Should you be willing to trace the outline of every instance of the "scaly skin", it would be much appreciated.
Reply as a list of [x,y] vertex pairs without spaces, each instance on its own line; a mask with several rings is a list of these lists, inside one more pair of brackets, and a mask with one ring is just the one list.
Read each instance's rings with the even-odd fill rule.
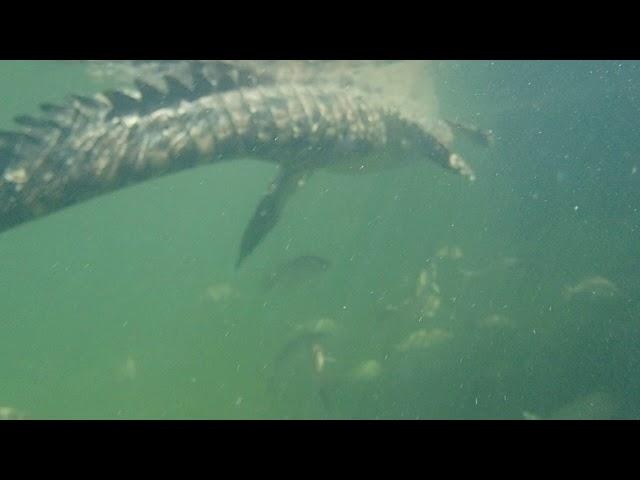
[[0,231],[81,201],[157,176],[212,162],[250,157],[269,161],[297,169],[339,168],[344,160],[355,165],[363,159],[376,156],[389,164],[403,162],[412,157],[430,159],[450,168],[457,169],[455,157],[426,130],[395,112],[369,106],[362,95],[338,89],[290,85],[237,89],[205,96],[190,102],[183,101],[173,107],[157,109],[145,114],[135,113],[109,118],[109,109],[98,109],[93,119],[80,116],[68,132],[53,131],[38,145],[22,139],[15,147],[15,158],[5,159],[0,186]]
[[400,166],[416,160],[430,160],[470,178],[474,175],[464,161],[438,140],[436,132],[390,108],[382,107],[357,90],[328,85],[293,84],[273,85],[269,78],[254,79],[248,71],[219,82],[214,78],[194,75],[194,82],[188,87],[169,81],[167,90],[162,92],[147,84],[138,83],[139,91],[128,95],[115,91],[89,99],[75,99],[70,107],[45,107],[48,117],[41,119],[26,117],[16,119],[25,126],[22,132],[0,133],[0,232],[82,201],[155,177],[214,162],[250,157],[279,164],[280,173],[259,205],[243,237],[238,265],[260,242],[276,223],[286,199],[311,172],[324,168],[346,172],[366,172],[371,168]]

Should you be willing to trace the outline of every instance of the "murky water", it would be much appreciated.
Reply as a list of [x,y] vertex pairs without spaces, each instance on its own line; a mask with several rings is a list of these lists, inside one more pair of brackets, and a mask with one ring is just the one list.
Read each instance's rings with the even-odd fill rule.
[[[0,233],[0,418],[639,418],[640,382],[636,373],[640,360],[640,245],[638,241],[640,145],[635,129],[639,103],[640,62],[429,62],[415,78],[415,65],[393,71],[395,91],[418,110],[494,132],[495,143],[487,150],[462,137],[453,145],[474,168],[476,181],[471,183],[428,162],[358,176],[317,171],[288,202],[279,223],[240,269],[234,268],[240,239],[277,166],[245,159],[181,171],[99,197]],[[127,83],[121,72],[96,78],[83,63],[0,61],[0,127],[11,131],[13,116],[34,113],[41,102],[61,102],[70,94],[88,94]],[[349,64],[340,73],[349,76]]]

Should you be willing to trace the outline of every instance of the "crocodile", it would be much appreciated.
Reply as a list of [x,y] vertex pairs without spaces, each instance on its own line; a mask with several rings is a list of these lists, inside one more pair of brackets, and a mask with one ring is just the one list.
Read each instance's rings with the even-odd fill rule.
[[220,62],[214,69],[193,61],[189,81],[167,74],[163,76],[163,87],[136,79],[135,88],[111,90],[91,96],[72,96],[66,105],[42,104],[42,116],[16,116],[17,130],[0,132],[0,232],[97,196],[159,176],[207,164],[243,158],[252,158],[278,164],[278,172],[260,201],[242,236],[236,266],[240,266],[278,222],[286,201],[317,170],[359,173],[382,167],[400,166],[423,160],[431,161],[472,180],[475,176],[468,164],[448,147],[451,132],[444,121],[431,124],[413,118],[362,90],[326,83],[288,82],[243,64]]

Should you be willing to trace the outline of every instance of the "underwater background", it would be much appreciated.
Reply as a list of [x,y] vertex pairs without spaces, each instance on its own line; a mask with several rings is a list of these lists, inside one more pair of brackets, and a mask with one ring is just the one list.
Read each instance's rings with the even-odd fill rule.
[[[427,82],[437,95],[439,116],[492,130],[496,141],[486,150],[462,140],[457,148],[475,169],[477,181],[468,183],[427,163],[359,176],[316,173],[288,204],[283,219],[241,269],[234,268],[239,239],[276,166],[248,160],[220,163],[159,178],[97,198],[0,234],[0,417],[46,419],[328,419],[435,419],[640,418],[640,241],[640,139],[637,128],[640,105],[640,61],[437,61],[430,64]],[[12,129],[15,115],[35,112],[41,102],[61,102],[68,94],[90,94],[104,89],[110,81],[89,76],[83,62],[1,61],[0,66],[0,129]]]

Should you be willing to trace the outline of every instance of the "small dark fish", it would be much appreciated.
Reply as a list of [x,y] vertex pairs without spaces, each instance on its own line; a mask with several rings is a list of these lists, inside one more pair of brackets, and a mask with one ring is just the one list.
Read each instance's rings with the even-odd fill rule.
[[299,285],[308,281],[319,274],[327,271],[331,265],[330,261],[322,257],[310,255],[303,255],[280,264],[277,269],[267,275],[265,282],[265,289],[270,290],[277,285],[283,285],[290,286]]
[[308,372],[312,377],[312,388],[318,396],[324,408],[329,411],[334,408],[325,373],[326,363],[335,361],[332,357],[328,356],[323,346],[320,342],[330,335],[325,331],[308,331],[298,334],[286,343],[274,360],[273,369],[273,374],[269,382],[269,388],[275,396],[281,395],[281,390],[286,382],[285,370],[292,365],[296,364],[305,357],[311,360],[311,368]]
[[313,352],[314,345],[319,341],[325,338],[328,334],[325,332],[304,332],[297,335],[286,343],[275,358],[274,365],[278,371],[285,363],[289,362],[292,357],[301,352],[309,351]]
[[[301,362],[311,355],[312,362],[315,362],[314,353],[314,345],[323,340],[328,336],[326,332],[304,332],[297,334],[284,345],[277,354],[272,363],[272,372],[268,379],[268,388],[274,397],[280,397],[285,389],[292,373],[290,369],[293,368],[297,371],[297,365],[304,365],[305,361]],[[308,372],[315,376],[315,365]]]

